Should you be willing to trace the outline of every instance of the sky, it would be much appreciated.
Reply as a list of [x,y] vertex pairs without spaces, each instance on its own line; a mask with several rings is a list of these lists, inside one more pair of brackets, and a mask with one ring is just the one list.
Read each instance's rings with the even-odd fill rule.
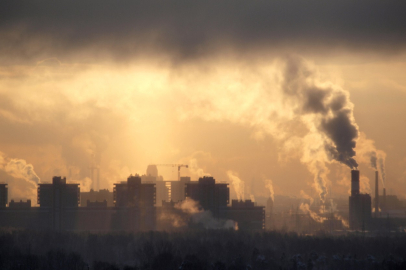
[[[205,175],[212,175],[217,181],[230,183],[231,198],[252,199],[276,195],[311,197],[325,200],[330,196],[349,196],[351,167],[361,169],[361,191],[369,193],[374,190],[374,172],[377,168],[381,174],[380,185],[385,185],[388,193],[405,199],[406,185],[406,145],[404,141],[406,117],[406,3],[402,1],[211,1],[99,1],[0,1],[0,182],[9,183],[9,199],[31,199],[35,205],[37,184],[50,182],[54,175],[66,176],[70,182],[80,183],[82,192],[91,188],[89,165],[95,164],[100,167],[101,188],[112,189],[114,183],[125,180],[130,174],[144,174],[148,164],[189,164],[189,169],[182,168],[181,174],[191,176],[193,180]],[[177,179],[177,170],[170,167],[157,167],[164,180]]]

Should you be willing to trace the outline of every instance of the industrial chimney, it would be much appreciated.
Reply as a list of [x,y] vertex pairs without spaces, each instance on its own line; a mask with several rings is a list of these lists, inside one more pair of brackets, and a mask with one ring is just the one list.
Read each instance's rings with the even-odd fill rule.
[[382,208],[382,212],[386,211],[386,189],[384,186],[383,191],[383,197]]
[[359,170],[352,170],[351,173],[351,196],[358,195],[360,191],[359,174]]
[[379,192],[378,181],[379,177],[378,172],[377,170],[375,173],[375,218],[378,218],[379,210]]

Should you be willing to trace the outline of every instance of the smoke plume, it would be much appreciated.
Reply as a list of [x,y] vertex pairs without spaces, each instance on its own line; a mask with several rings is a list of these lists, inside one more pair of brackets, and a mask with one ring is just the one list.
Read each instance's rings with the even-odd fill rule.
[[310,206],[313,204],[314,200],[313,198],[302,190],[300,192],[300,197],[306,200],[310,200],[309,201]]
[[238,200],[244,200],[244,182],[239,178],[237,173],[231,170],[227,170],[227,175],[236,194]]
[[[237,228],[236,222],[229,220],[215,219],[210,211],[206,211],[199,209],[199,203],[187,197],[185,200],[176,204],[175,208],[180,210],[187,215],[192,223],[198,224],[202,226],[207,229],[228,229],[233,228],[233,229]],[[179,219],[175,219],[175,222],[172,224],[185,224],[185,222],[179,222]]]
[[334,217],[338,220],[341,220],[342,224],[344,227],[349,228],[349,224],[348,220],[347,220],[339,214],[338,213],[334,213]]
[[362,193],[366,193],[370,194],[371,193],[370,180],[369,178],[363,175],[361,175],[360,180],[360,190]]
[[349,93],[328,83],[323,83],[317,82],[317,77],[314,70],[310,69],[301,58],[289,57],[286,62],[283,86],[283,90],[287,98],[290,98],[295,105],[296,113],[300,116],[304,117],[311,115],[311,121],[305,121],[309,128],[314,130],[321,135],[327,152],[331,158],[352,168],[359,166],[354,158],[355,152],[356,140],[358,136],[358,126],[355,124],[353,114],[353,105],[349,100]]
[[317,213],[311,210],[309,204],[303,203],[300,204],[299,209],[305,214],[309,214],[311,218],[315,221],[319,223],[321,223],[326,220],[326,218],[318,215]]
[[377,170],[377,156],[375,151],[369,153],[370,159],[370,165],[373,169]]
[[376,149],[374,140],[367,139],[365,134],[362,131],[357,142],[358,145],[357,148],[359,159],[363,162],[369,165],[374,171],[379,171],[381,176],[383,185],[385,186],[385,177],[386,179],[385,170],[385,164],[386,154],[384,151]]
[[77,180],[67,180],[68,183],[76,184],[79,183],[80,185],[80,191],[83,192],[89,192],[91,190],[92,186],[92,179],[88,177],[85,177],[85,178]]
[[35,172],[32,164],[28,164],[25,160],[21,159],[13,158],[8,158],[4,153],[0,152],[0,170],[4,171],[14,179],[20,179],[24,180],[25,185],[20,185],[9,183],[10,193],[11,197],[15,196],[19,194],[27,194],[33,203],[35,204],[37,195],[37,189],[40,179]]
[[271,179],[267,179],[266,181],[265,179],[265,184],[266,182],[265,186],[269,191],[269,195],[271,198],[273,202],[274,200],[274,194],[273,183]]
[[348,166],[350,168],[356,168],[358,165],[354,158],[355,152],[356,140],[358,136],[358,127],[355,122],[353,115],[353,105],[349,99],[348,92],[328,82],[321,82],[318,78],[316,71],[308,66],[301,58],[291,57],[286,60],[282,88],[286,102],[290,104],[295,113],[302,121],[306,126],[309,132],[303,138],[303,154],[301,161],[306,164],[309,170],[314,176],[314,187],[318,192],[321,199],[324,203],[327,192],[326,184],[329,171],[326,164],[335,161]]
[[[329,171],[326,165],[334,162],[338,162],[352,168],[359,166],[354,158],[358,129],[353,116],[353,104],[349,99],[349,93],[333,83],[321,79],[316,69],[300,57],[289,57],[274,63],[275,70],[268,67],[261,70],[255,70],[245,81],[238,77],[229,79],[235,80],[232,86],[213,83],[207,80],[203,82],[196,78],[195,93],[194,97],[188,97],[190,104],[179,109],[181,119],[196,117],[209,121],[222,121],[226,120],[253,128],[254,138],[260,139],[267,135],[271,136],[284,146],[295,145],[294,153],[301,153],[300,161],[306,165],[314,177],[314,186],[323,202],[327,193],[326,183]],[[213,77],[213,82],[224,82],[223,78]],[[228,173],[231,181],[238,180],[233,173]],[[198,83],[205,85],[204,89],[199,89]],[[186,90],[185,95],[190,96]]]
[[387,155],[383,155],[379,157],[378,162],[379,160],[379,166],[380,172],[382,179],[383,185],[385,188],[386,180],[385,163],[385,156]]
[[206,176],[211,176],[210,174],[206,172],[200,167],[199,168],[198,162],[196,158],[191,158],[189,161],[189,166],[188,168],[191,175],[196,177],[198,178]]

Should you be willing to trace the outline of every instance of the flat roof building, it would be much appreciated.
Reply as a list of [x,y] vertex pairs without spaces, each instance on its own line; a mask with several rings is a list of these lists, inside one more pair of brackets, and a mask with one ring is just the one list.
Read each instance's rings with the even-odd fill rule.
[[1,183],[0,186],[0,208],[5,208],[8,202],[8,191],[7,184],[3,183]]
[[265,206],[256,206],[255,203],[250,200],[240,201],[236,200],[232,200],[232,205],[228,208],[227,213],[227,218],[237,222],[239,230],[261,230],[265,229]]
[[52,184],[39,184],[38,189],[38,203],[40,206],[40,208],[46,209],[50,209],[52,216],[52,228],[59,231],[64,228],[63,219],[65,212],[69,209],[73,209],[78,208],[80,200],[80,191],[79,184],[66,184],[66,177],[62,178],[61,176],[55,176],[52,180]]
[[20,208],[18,209],[25,208],[31,208],[31,200],[26,200],[28,201],[24,202],[21,200],[18,202],[13,201],[15,200],[11,200],[9,204],[9,208]]

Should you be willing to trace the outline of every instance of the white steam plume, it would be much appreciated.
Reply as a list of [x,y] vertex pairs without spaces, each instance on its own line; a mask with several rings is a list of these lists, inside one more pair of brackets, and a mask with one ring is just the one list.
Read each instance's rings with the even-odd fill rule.
[[80,185],[80,191],[83,192],[89,192],[91,190],[92,184],[92,179],[88,177],[85,177],[85,178],[77,180],[69,180],[66,182],[70,183],[75,184],[79,183]]
[[207,176],[211,176],[210,174],[206,172],[200,167],[199,168],[198,162],[196,158],[191,158],[189,161],[188,169],[189,169],[190,174],[194,176],[199,178],[202,177]]
[[[205,229],[234,229],[238,228],[236,223],[234,221],[230,220],[215,219],[210,211],[204,211],[199,208],[199,203],[189,198],[186,198],[185,200],[176,204],[174,208],[179,209],[187,215],[193,223],[202,225]],[[185,222],[179,221],[179,218],[175,218],[175,223],[171,224],[185,224]]]
[[274,203],[274,194],[273,183],[271,179],[267,179],[266,181],[265,179],[265,184],[266,182],[265,186],[269,191],[269,195]]
[[347,220],[339,214],[338,213],[334,213],[334,217],[338,220],[341,220],[342,224],[344,227],[349,228],[349,224],[348,220]]
[[238,200],[244,200],[244,182],[239,178],[237,173],[231,170],[228,170],[226,173],[236,194]]
[[385,186],[385,180],[386,176],[385,171],[385,164],[386,154],[384,151],[376,149],[374,141],[366,138],[366,135],[362,132],[360,132],[360,135],[357,141],[357,150],[360,161],[365,163],[369,165],[374,171],[379,171],[381,176],[383,185]]
[[299,209],[305,214],[309,214],[312,219],[319,223],[321,223],[327,219],[328,218],[323,217],[319,215],[315,212],[311,210],[309,204],[303,203],[300,204]]
[[34,205],[36,203],[37,189],[40,179],[35,172],[32,164],[28,164],[25,160],[21,159],[13,158],[8,158],[4,153],[0,152],[0,170],[2,170],[12,177],[19,179],[23,179],[25,183],[23,186],[13,183],[9,183],[10,193],[11,193],[9,197],[14,196],[17,194],[28,194],[28,195]]
[[310,207],[313,203],[314,201],[314,199],[313,198],[302,190],[300,192],[300,197],[304,199],[309,200]]

